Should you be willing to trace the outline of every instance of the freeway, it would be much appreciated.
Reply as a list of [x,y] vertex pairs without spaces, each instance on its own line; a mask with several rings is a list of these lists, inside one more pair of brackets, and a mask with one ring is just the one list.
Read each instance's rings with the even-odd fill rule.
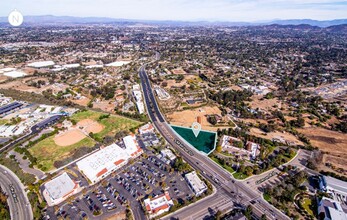
[[33,219],[33,215],[30,203],[24,190],[24,186],[18,178],[12,171],[5,167],[1,165],[0,166],[0,184],[3,190],[8,196],[8,204],[10,209],[11,219],[25,220],[29,220]]
[[[240,206],[244,207],[250,205],[250,201],[254,201],[256,202],[252,205],[254,214],[259,217],[264,213],[271,219],[290,219],[280,211],[276,209],[264,200],[262,198],[261,194],[255,190],[248,187],[246,183],[234,180],[231,174],[225,170],[205,155],[198,151],[193,147],[187,147],[184,140],[174,132],[170,126],[167,123],[161,113],[153,93],[149,79],[145,71],[145,66],[142,66],[139,72],[142,89],[148,114],[152,122],[156,128],[166,140],[169,144],[173,146],[180,154],[193,168],[197,170],[216,187],[217,192],[214,196],[210,197],[199,204],[198,212],[194,208],[179,210],[177,215],[182,219],[189,219],[193,218],[198,219],[202,216],[207,216],[212,214],[211,212],[216,211],[216,209],[220,209],[220,201],[225,201],[222,208],[226,211],[230,210],[236,206]],[[224,200],[219,198],[223,196]]]

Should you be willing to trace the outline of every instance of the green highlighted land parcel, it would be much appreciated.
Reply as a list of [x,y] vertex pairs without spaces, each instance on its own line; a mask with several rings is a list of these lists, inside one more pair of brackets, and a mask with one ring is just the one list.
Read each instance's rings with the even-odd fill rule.
[[171,126],[175,132],[179,135],[187,142],[198,150],[206,154],[208,154],[212,152],[215,148],[216,142],[216,136],[217,136],[215,132],[212,132],[201,130],[198,136],[196,138],[195,136],[192,129],[190,128],[177,126],[171,125]]

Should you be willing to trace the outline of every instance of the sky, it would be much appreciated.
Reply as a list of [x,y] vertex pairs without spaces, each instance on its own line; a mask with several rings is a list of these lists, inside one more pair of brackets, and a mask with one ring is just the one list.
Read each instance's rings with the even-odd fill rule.
[[327,20],[347,18],[347,1],[339,0],[1,0],[0,7],[0,16],[6,16],[15,9],[21,12],[24,16],[29,15],[47,15],[66,16],[89,17],[102,17],[151,20],[169,20],[192,21],[265,21],[281,19],[304,19]]

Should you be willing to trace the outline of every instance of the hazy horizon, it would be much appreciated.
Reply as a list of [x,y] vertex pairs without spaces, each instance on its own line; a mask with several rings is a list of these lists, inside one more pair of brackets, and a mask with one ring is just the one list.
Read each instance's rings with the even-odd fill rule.
[[297,19],[330,20],[341,19],[345,19],[347,14],[347,1],[311,0],[217,0],[212,1],[208,0],[130,0],[126,1],[116,0],[115,1],[107,0],[94,1],[88,0],[62,0],[58,1],[46,0],[35,0],[31,1],[17,0],[3,2],[0,11],[0,16],[6,16],[15,9],[19,11],[25,16],[37,16],[44,15],[65,16],[88,17],[105,17],[119,19],[152,20],[195,21],[219,21],[242,22],[253,22],[278,20]]

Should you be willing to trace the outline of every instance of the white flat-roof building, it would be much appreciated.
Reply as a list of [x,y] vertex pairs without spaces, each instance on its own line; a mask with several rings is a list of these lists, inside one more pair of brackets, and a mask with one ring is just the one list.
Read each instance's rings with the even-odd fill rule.
[[103,148],[91,155],[77,162],[76,164],[79,169],[93,184],[99,181],[126,164],[130,158],[134,158],[142,154],[142,150],[139,146],[134,136],[130,135],[122,139],[126,147],[125,149],[120,147],[116,144],[111,145]]
[[125,149],[128,154],[133,158],[140,156],[143,152],[143,151],[140,147],[136,139],[135,135],[129,135],[125,137],[124,136],[123,141],[126,147]]
[[325,197],[323,197],[319,203],[318,206],[318,219],[329,220],[347,220],[347,209],[346,205],[342,204],[336,200]]
[[142,134],[150,133],[154,132],[154,126],[150,123],[148,123],[144,125],[139,128],[139,133]]
[[110,67],[119,67],[130,63],[130,61],[115,61],[117,62],[113,62],[105,65],[105,66]]
[[176,155],[169,149],[164,149],[160,151],[162,152],[161,153],[163,157],[167,157],[170,161],[172,161],[176,159]]
[[13,71],[3,73],[3,75],[14,78],[22,77],[28,74],[26,74],[26,73],[22,71],[15,70]]
[[27,64],[27,66],[35,68],[39,68],[52,66],[56,64],[52,61],[37,61],[39,62],[35,62]]
[[74,182],[65,171],[64,173],[58,176],[44,184],[44,186],[43,195],[49,206],[57,205],[58,204],[62,202],[67,198],[72,195],[78,192],[79,187],[78,183]]
[[185,175],[185,178],[188,183],[188,184],[192,190],[194,192],[195,196],[199,196],[207,190],[207,187],[205,183],[200,179],[196,173],[196,171],[193,171]]
[[347,203],[347,182],[328,176],[320,176],[320,189],[327,192],[328,194],[332,195],[335,200],[345,203]]
[[139,114],[143,114],[145,112],[143,100],[142,102],[142,92],[140,90],[140,86],[139,84],[135,84],[134,86],[133,84],[133,95],[136,102],[136,104]]
[[135,90],[141,91],[140,90],[140,85],[138,84],[134,84],[136,85],[133,85],[132,89]]
[[133,90],[133,95],[136,101],[137,102],[142,101],[142,95],[141,91],[135,90]]
[[142,101],[138,101],[137,103],[136,101],[136,104],[139,114],[143,114],[145,111],[144,107],[144,103]]
[[160,195],[150,199],[150,198],[144,200],[144,204],[148,213],[150,214],[150,218],[160,215],[168,211],[169,211],[170,207],[174,205],[174,204],[168,192],[163,193],[165,194]]

